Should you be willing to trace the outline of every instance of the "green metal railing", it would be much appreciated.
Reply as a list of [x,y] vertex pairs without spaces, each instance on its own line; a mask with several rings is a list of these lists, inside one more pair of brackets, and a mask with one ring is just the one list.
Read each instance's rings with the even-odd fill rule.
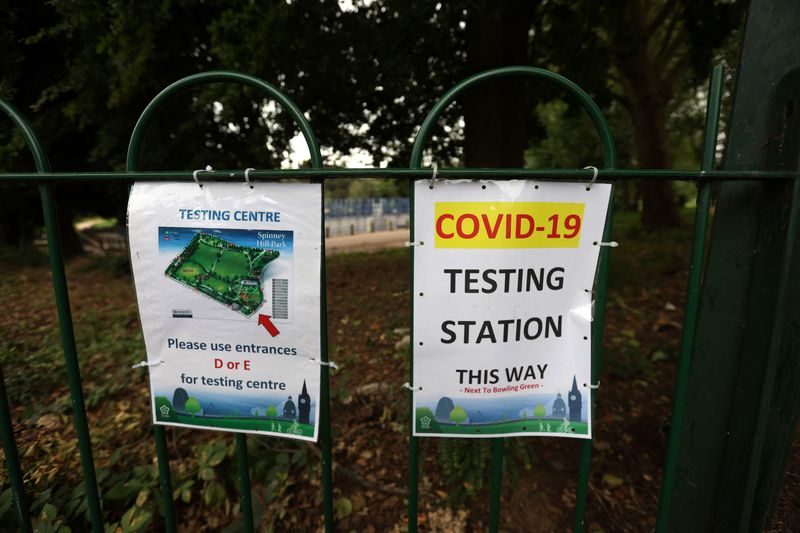
[[[609,125],[599,108],[587,93],[567,78],[546,70],[524,66],[513,66],[483,72],[464,80],[451,89],[436,103],[423,122],[414,142],[410,164],[411,168],[421,168],[423,148],[438,118],[456,98],[460,94],[477,84],[502,77],[519,76],[531,77],[555,84],[577,100],[580,106],[587,112],[601,139],[605,167],[613,169],[616,165],[616,152],[614,140]],[[595,315],[592,327],[591,362],[591,381],[596,384],[599,376],[600,353],[602,341],[608,269],[608,247],[603,247],[600,254],[600,267],[597,281]],[[494,533],[499,529],[504,437],[492,438],[492,462],[489,530]],[[586,498],[588,491],[589,470],[591,455],[591,440],[583,440],[579,468],[579,479],[573,527],[575,531],[583,531]],[[417,519],[419,444],[410,428],[409,465],[409,503],[408,510],[409,532],[417,531]],[[414,242],[414,189],[412,180],[409,189],[411,211],[410,240]],[[603,233],[603,241],[610,241],[613,206],[610,206]],[[590,388],[589,409],[594,410],[596,394],[594,389]],[[413,357],[409,357],[409,382],[413,384]],[[413,403],[410,390],[409,400],[410,420],[414,420]],[[410,255],[412,277],[411,284],[413,288],[414,252],[412,247]],[[413,321],[413,289],[411,293],[412,325]],[[413,354],[413,328],[410,347]],[[611,199],[614,188],[612,182]]]
[[[37,173],[0,173],[0,183],[37,183],[41,193],[51,267],[74,420],[82,464],[87,508],[93,531],[103,531],[103,516],[83,395],[52,187],[55,183],[105,181],[115,182],[169,180],[192,181],[191,171],[138,171],[139,155],[147,128],[160,109],[176,94],[207,83],[228,82],[250,85],[280,103],[296,122],[310,149],[312,167],[294,170],[263,169],[249,172],[252,179],[303,178],[325,185],[325,179],[379,177],[408,178],[412,209],[411,238],[413,242],[413,180],[430,178],[430,170],[421,168],[422,150],[438,117],[464,89],[496,77],[525,76],[556,84],[579,102],[594,124],[603,147],[604,167],[598,171],[598,180],[613,183],[619,180],[665,179],[695,182],[699,189],[681,349],[657,529],[666,532],[671,495],[675,485],[680,429],[686,407],[686,384],[694,346],[712,183],[725,180],[798,180],[798,172],[772,171],[713,171],[722,88],[723,68],[714,69],[710,85],[701,170],[617,169],[614,141],[607,123],[598,107],[582,89],[562,76],[533,67],[511,67],[485,72],[464,80],[442,96],[425,119],[414,143],[409,169],[355,169],[323,168],[318,144],[307,120],[297,106],[275,87],[259,79],[234,72],[210,72],[184,78],[163,90],[145,109],[134,128],[129,145],[126,172],[51,172],[46,155],[29,123],[12,106],[0,99],[0,108],[21,131],[35,159]],[[2,373],[0,368],[0,431],[17,515],[21,531],[32,531],[30,513]],[[334,530],[332,493],[333,489],[330,424],[329,367],[321,365],[320,436],[324,523],[326,532]],[[440,178],[588,180],[593,172],[579,169],[439,169]],[[592,381],[596,383],[599,377],[609,248],[602,248],[596,291],[595,318],[592,329]],[[168,453],[163,425],[154,427],[165,530],[176,531]],[[584,531],[591,458],[591,440],[581,443],[573,531]],[[489,531],[499,531],[504,438],[492,438],[492,462]],[[244,529],[254,531],[246,436],[235,435]],[[408,531],[417,530],[419,438],[409,436]],[[328,361],[326,277],[323,242],[321,269],[321,358]],[[207,180],[243,180],[244,170],[218,170],[203,173]],[[789,224],[789,235],[798,228],[797,209],[800,199],[796,197]],[[610,240],[612,213],[610,209],[604,229],[604,240]],[[590,391],[590,408],[594,410],[595,390]],[[413,359],[408,368],[413,380]],[[413,247],[411,253],[413,286]]]
[[[666,531],[668,517],[675,482],[682,424],[686,401],[686,391],[693,348],[695,342],[698,310],[700,303],[700,293],[702,270],[707,233],[711,192],[711,183],[702,181],[698,186],[693,238],[681,344],[676,383],[676,391],[672,415],[667,456],[662,485],[657,526],[658,533]],[[717,66],[713,70],[709,89],[701,166],[701,170],[705,172],[713,170],[716,152],[724,70],[722,66]]]
[[[317,141],[308,122],[299,108],[277,88],[260,79],[234,72],[216,71],[193,75],[182,79],[167,87],[152,100],[142,113],[134,128],[129,144],[127,160],[127,171],[137,171],[142,144],[148,128],[161,109],[174,97],[197,86],[220,82],[237,83],[253,87],[276,101],[287,111],[298,126],[307,144],[310,153],[312,168],[322,168],[322,159]],[[331,531],[333,526],[332,477],[329,405],[329,367],[321,364],[320,407],[320,444],[322,452],[323,502],[326,531]],[[162,493],[162,503],[165,510],[165,521],[168,532],[176,531],[165,432],[164,427],[157,424],[154,428]],[[242,505],[243,523],[246,531],[254,531],[247,450],[247,436],[241,432],[235,435]],[[320,356],[323,362],[328,362],[326,317],[327,309],[323,290],[321,305],[321,337]],[[323,241],[321,257],[321,286],[325,287],[325,262]],[[322,210],[322,231],[324,235],[324,210]]]

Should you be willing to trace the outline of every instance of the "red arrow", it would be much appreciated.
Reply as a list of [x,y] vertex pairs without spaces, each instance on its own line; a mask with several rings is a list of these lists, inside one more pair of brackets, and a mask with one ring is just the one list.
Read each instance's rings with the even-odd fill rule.
[[270,334],[273,338],[279,334],[279,331],[274,324],[270,320],[271,317],[268,315],[259,314],[258,324],[263,326]]

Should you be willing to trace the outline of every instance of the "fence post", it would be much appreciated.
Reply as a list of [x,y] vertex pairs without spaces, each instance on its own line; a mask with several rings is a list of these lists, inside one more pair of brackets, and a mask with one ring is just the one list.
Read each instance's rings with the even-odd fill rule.
[[[684,426],[672,428],[680,434],[680,450],[667,530],[762,531],[774,507],[800,408],[800,360],[797,356],[797,340],[800,336],[800,263],[797,252],[800,248],[796,227],[800,199],[797,180],[783,179],[720,183],[698,319],[698,330],[689,377]],[[735,99],[731,116],[725,168],[730,170],[747,169],[796,171],[800,162],[800,119],[798,96],[800,90],[800,36],[795,25],[800,16],[800,4],[792,0],[754,0],[750,3]]]

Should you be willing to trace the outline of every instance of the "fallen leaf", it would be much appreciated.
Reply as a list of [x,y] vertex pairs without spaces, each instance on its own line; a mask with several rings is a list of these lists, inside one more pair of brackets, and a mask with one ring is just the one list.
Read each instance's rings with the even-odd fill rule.
[[602,478],[602,481],[611,488],[615,488],[623,484],[624,480],[620,477],[609,473],[605,473]]
[[336,514],[339,519],[344,518],[348,516],[352,513],[353,509],[353,505],[350,499],[342,497],[336,500],[335,505]]

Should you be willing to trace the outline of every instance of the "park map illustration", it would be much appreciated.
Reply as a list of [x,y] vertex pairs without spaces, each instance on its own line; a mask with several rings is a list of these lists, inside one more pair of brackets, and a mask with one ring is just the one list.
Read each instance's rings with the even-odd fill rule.
[[276,250],[268,250],[237,245],[206,232],[198,232],[178,256],[173,259],[165,271],[165,275],[197,291],[246,316],[250,316],[261,307],[264,299],[261,287],[261,273],[267,265],[278,257],[280,253]]

